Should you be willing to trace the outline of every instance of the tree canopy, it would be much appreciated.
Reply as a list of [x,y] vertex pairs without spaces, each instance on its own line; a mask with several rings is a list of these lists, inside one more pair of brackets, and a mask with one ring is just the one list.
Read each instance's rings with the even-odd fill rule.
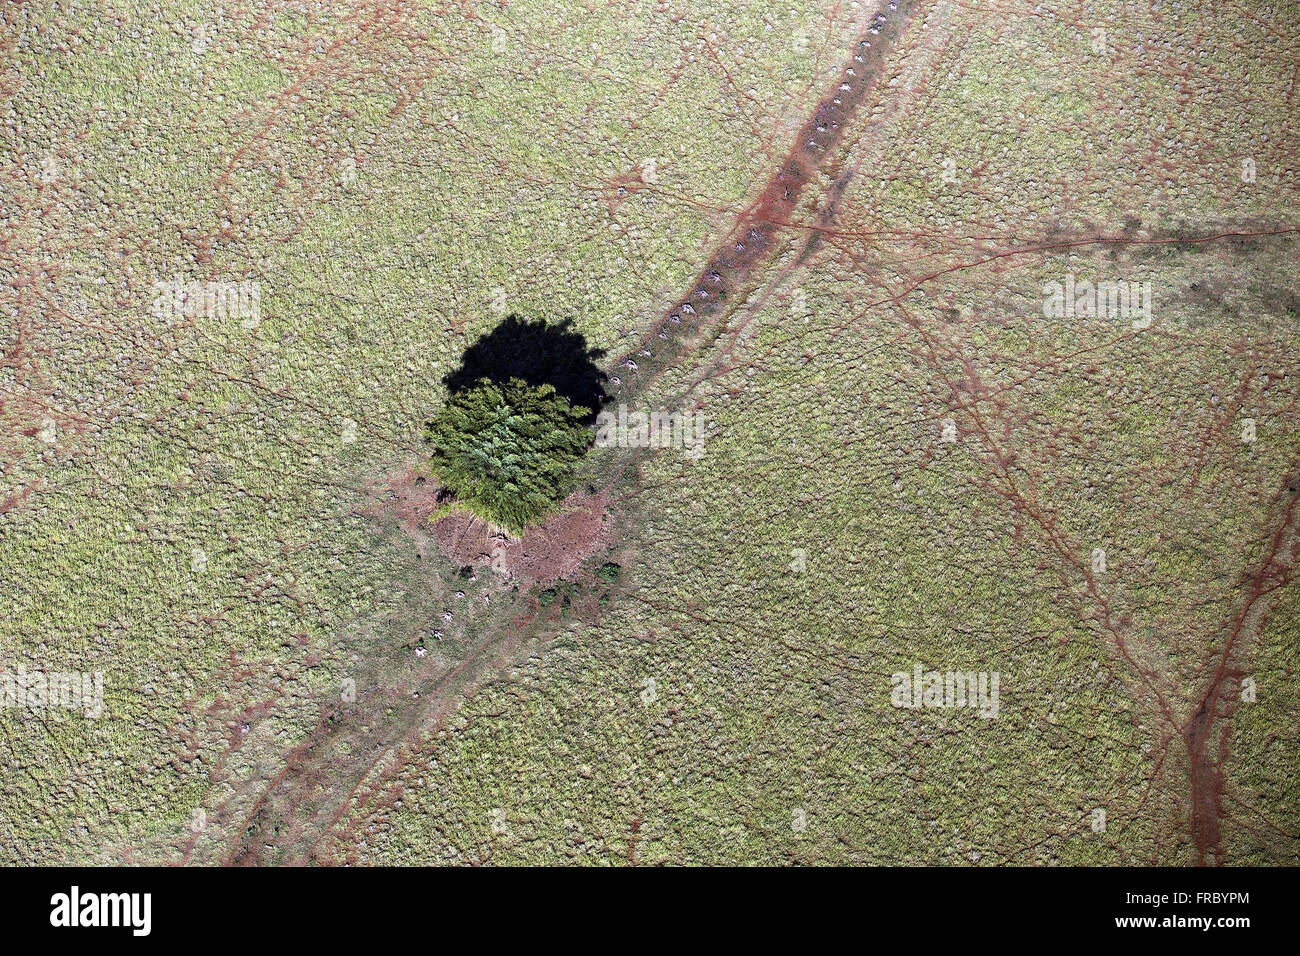
[[583,422],[591,410],[571,403],[548,384],[534,385],[516,377],[501,385],[482,377],[473,386],[453,394],[437,416],[426,425],[426,440],[432,444],[431,471],[456,500],[475,514],[516,534],[553,510],[574,486],[574,465],[592,442],[591,431]]

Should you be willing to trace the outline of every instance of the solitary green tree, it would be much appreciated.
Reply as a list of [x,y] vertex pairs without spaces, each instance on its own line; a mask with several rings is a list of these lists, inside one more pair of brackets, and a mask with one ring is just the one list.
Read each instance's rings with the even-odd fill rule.
[[517,534],[553,509],[574,487],[574,465],[592,441],[591,431],[582,421],[591,410],[573,405],[548,385],[535,386],[515,377],[502,386],[483,377],[468,389],[455,393],[426,428],[426,438],[432,445],[431,471],[460,504],[485,519]]

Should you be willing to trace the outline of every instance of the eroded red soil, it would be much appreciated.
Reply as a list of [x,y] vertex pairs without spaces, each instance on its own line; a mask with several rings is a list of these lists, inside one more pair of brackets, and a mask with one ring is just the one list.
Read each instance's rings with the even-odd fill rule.
[[514,579],[521,587],[575,579],[585,561],[608,548],[613,520],[611,495],[607,489],[593,493],[577,492],[567,498],[553,516],[543,524],[528,529],[522,537],[516,537],[468,513],[458,511],[434,521],[429,521],[437,506],[440,488],[436,481],[419,477],[411,467],[390,475],[375,485],[366,513],[378,518],[392,518],[416,543],[423,555],[435,550],[459,566],[487,569]]

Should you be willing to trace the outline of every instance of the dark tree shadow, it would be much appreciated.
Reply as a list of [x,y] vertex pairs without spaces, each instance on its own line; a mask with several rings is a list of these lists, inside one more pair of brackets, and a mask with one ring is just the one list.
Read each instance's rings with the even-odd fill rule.
[[589,408],[588,423],[594,422],[596,414],[607,399],[604,387],[607,377],[594,362],[604,357],[604,350],[589,348],[584,336],[572,328],[571,318],[550,324],[544,319],[528,320],[516,315],[511,315],[465,350],[459,367],[444,377],[443,382],[453,394],[469,388],[483,378],[502,384],[513,378],[519,378],[533,385],[550,384],[573,405]]

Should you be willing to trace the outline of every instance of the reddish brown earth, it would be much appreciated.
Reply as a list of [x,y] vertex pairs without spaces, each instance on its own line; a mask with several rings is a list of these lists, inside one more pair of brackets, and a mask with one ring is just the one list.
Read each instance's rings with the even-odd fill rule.
[[752,202],[744,208],[685,296],[653,325],[637,347],[618,360],[615,385],[642,386],[654,376],[654,363],[639,357],[661,345],[660,336],[671,337],[676,329],[700,328],[731,311],[727,301],[749,285],[755,268],[772,258],[776,236],[788,228],[807,229],[796,214],[805,187],[823,174],[834,178],[836,185],[821,218],[830,219],[835,203],[854,170],[845,168],[841,145],[845,128],[879,77],[883,61],[899,36],[907,30],[921,7],[904,1],[875,34],[866,31],[856,40],[832,90],[826,94],[799,131],[777,170]]
[[524,588],[536,583],[547,584],[576,578],[584,561],[603,551],[609,544],[610,532],[615,523],[609,489],[590,494],[577,491],[562,502],[555,514],[543,524],[527,529],[523,537],[516,537],[468,513],[458,511],[431,522],[441,488],[435,480],[420,478],[413,468],[404,468],[371,487],[371,500],[362,513],[381,519],[392,519],[414,540],[422,555],[436,550],[459,567],[484,567],[508,575]]
[[416,539],[423,546],[429,538],[430,525],[428,519],[435,508],[440,487],[436,482],[421,478],[412,466],[407,466],[368,486],[368,501],[361,513],[377,518],[390,518],[396,521],[404,532]]

